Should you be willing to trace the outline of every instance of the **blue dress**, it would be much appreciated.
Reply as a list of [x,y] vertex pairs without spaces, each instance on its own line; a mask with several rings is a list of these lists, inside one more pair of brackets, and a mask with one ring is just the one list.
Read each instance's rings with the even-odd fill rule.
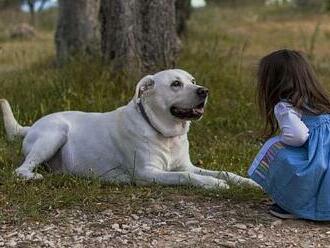
[[248,173],[251,178],[263,187],[263,188],[281,208],[300,218],[323,221],[330,220],[330,115],[321,115],[315,116],[307,115],[303,115],[302,120],[309,129],[309,138],[303,146],[299,147],[288,146],[279,141],[279,137],[272,138],[266,142],[258,154],[251,166]]

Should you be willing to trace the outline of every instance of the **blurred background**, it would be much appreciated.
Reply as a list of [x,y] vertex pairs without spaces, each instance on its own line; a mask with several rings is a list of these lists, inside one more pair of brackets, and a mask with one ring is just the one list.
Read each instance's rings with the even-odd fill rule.
[[[142,75],[166,68],[177,67],[186,70],[196,77],[198,83],[211,89],[204,119],[193,123],[189,134],[192,159],[194,163],[205,168],[232,171],[245,176],[248,167],[261,145],[260,131],[263,125],[255,103],[255,74],[259,59],[273,50],[284,48],[296,49],[305,52],[316,70],[321,81],[329,90],[330,82],[330,0],[324,0],[171,0],[147,1],[125,0],[76,0],[72,1],[38,0],[0,0],[0,97],[9,99],[17,118],[22,124],[30,125],[42,116],[57,111],[70,110],[93,111],[110,111],[127,103],[133,95],[135,85]],[[56,196],[80,190],[78,183],[52,191],[53,175],[49,174],[43,189],[36,192],[36,187],[27,187],[28,196],[10,185],[16,185],[11,171],[20,163],[20,145],[7,144],[2,126],[0,126],[0,179],[5,188],[5,199],[15,205],[21,203],[28,207],[34,205],[34,201],[49,199],[56,207]],[[39,192],[52,192],[50,197],[45,197]]]

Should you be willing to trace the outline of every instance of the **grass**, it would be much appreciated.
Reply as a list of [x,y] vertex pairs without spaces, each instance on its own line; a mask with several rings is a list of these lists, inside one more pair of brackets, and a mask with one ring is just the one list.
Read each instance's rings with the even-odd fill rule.
[[[200,166],[211,169],[232,171],[241,175],[246,175],[247,168],[261,145],[259,132],[262,126],[255,104],[255,72],[259,58],[272,50],[286,47],[304,50],[309,53],[321,79],[326,86],[330,86],[330,72],[329,65],[330,51],[328,47],[330,39],[330,19],[327,14],[314,11],[294,10],[287,8],[252,6],[248,4],[238,8],[228,5],[207,7],[194,12],[189,22],[189,31],[183,42],[184,46],[177,66],[191,72],[200,84],[207,86],[211,93],[205,117],[201,121],[193,123],[189,136],[192,160]],[[51,13],[40,18],[37,28],[39,35],[31,40],[10,40],[7,35],[8,28],[16,22],[27,20],[25,15],[17,17],[8,13],[0,13],[4,18],[0,18],[0,97],[5,97],[11,102],[17,119],[24,125],[30,125],[40,117],[53,112],[67,110],[98,111],[110,111],[128,102],[132,96],[138,77],[134,75],[127,77],[119,77],[114,75],[97,61],[76,61],[62,68],[55,68],[53,64],[54,56],[53,28],[55,14]],[[1,218],[17,221],[28,218],[41,219],[56,208],[71,208],[78,207],[87,210],[96,210],[110,202],[129,201],[132,206],[156,197],[166,197],[172,194],[195,196],[197,201],[210,197],[221,200],[225,198],[240,201],[260,200],[265,196],[259,191],[234,187],[228,191],[207,191],[186,187],[141,187],[110,185],[94,180],[52,174],[42,171],[46,179],[40,182],[23,182],[16,179],[12,172],[21,163],[20,142],[10,143],[6,142],[2,121],[0,127],[0,196]]]

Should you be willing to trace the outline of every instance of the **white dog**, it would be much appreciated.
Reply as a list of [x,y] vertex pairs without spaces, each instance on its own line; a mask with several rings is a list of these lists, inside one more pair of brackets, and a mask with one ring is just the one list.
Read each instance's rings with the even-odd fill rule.
[[137,84],[135,95],[128,105],[121,107],[114,111],[105,113],[88,113],[72,111],[55,113],[43,117],[30,127],[23,127],[18,124],[7,101],[1,100],[5,128],[9,139],[19,136],[24,137],[23,144],[24,162],[16,171],[17,175],[25,179],[42,179],[42,175],[33,171],[40,164],[45,163],[53,170],[80,176],[95,176],[105,181],[120,183],[148,184],[153,182],[165,185],[191,185],[208,188],[228,188],[227,180],[237,183],[244,183],[255,186],[256,185],[252,180],[227,172],[210,171],[196,167],[190,162],[187,134],[191,120],[198,119],[202,117],[209,90],[195,84],[194,78],[188,73],[182,70],[177,69],[162,71],[153,75],[146,76]]

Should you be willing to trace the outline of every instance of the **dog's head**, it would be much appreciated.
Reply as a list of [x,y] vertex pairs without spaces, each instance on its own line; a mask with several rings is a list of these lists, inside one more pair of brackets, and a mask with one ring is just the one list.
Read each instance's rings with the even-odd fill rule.
[[[195,80],[188,72],[178,69],[172,69],[159,72],[153,75],[148,75],[141,79],[136,88],[135,99],[141,101],[151,122],[163,133],[161,129],[174,129],[181,125],[182,127],[189,126],[189,121],[199,119],[204,115],[204,109],[208,95],[208,89],[204,87],[197,85]],[[174,134],[178,134],[178,130],[173,132]]]

